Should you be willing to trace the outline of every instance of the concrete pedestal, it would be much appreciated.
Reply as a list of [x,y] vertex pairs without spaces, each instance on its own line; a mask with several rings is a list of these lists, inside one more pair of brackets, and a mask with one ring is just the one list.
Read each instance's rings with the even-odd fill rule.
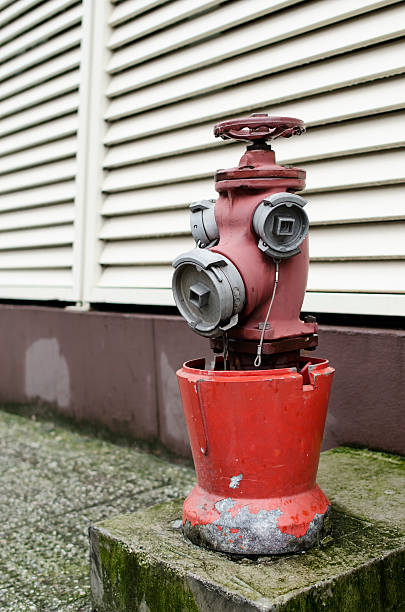
[[97,612],[234,612],[273,611],[399,612],[405,609],[405,458],[362,450],[339,448],[322,454],[318,475],[318,482],[332,502],[333,533],[322,541],[321,546],[303,554],[249,558],[234,558],[197,547],[184,538],[179,528],[183,500],[171,502],[132,514],[119,516],[94,525],[90,528],[91,551],[91,574],[93,605]]

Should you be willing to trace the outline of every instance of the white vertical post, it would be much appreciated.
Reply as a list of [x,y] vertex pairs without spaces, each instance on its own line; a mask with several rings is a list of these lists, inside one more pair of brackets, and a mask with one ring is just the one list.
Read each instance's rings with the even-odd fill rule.
[[99,273],[99,261],[100,244],[98,238],[101,222],[102,194],[104,147],[103,143],[105,132],[104,114],[107,103],[105,93],[108,81],[106,69],[110,53],[107,47],[109,31],[108,23],[111,6],[110,0],[83,0],[83,30],[80,90],[77,186],[74,258],[74,293],[78,302],[85,303],[93,286],[97,281]]

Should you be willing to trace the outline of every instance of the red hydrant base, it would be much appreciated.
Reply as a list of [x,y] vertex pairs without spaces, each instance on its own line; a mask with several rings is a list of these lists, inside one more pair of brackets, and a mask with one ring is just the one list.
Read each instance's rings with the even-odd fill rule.
[[328,519],[330,511],[330,503],[320,488],[316,486],[312,489],[294,496],[269,499],[240,499],[229,497],[224,499],[209,493],[197,485],[186,500],[183,507],[183,532],[193,543],[226,553],[242,555],[266,555],[299,552],[317,545],[330,530],[330,523]]
[[185,535],[195,543],[228,553],[253,555],[262,554],[276,554],[306,550],[317,543],[327,529],[328,500],[316,484],[316,475],[332,379],[334,371],[324,359],[302,357],[300,371],[294,368],[230,371],[204,369],[204,360],[194,360],[186,363],[177,373],[196,471],[198,484],[184,504],[183,522]]

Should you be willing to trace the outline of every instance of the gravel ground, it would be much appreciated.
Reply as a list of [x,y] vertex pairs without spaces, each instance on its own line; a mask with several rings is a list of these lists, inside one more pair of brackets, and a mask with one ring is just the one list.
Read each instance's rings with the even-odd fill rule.
[[6,612],[43,611],[90,611],[88,526],[92,522],[186,495],[193,484],[194,474],[190,468],[141,451],[132,445],[115,443],[62,423],[35,417],[35,410],[21,409],[21,413],[0,411],[0,610]]

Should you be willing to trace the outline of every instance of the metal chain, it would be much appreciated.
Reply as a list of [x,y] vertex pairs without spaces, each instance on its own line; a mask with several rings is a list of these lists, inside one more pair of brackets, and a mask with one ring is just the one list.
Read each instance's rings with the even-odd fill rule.
[[272,296],[270,302],[269,306],[263,326],[260,341],[257,348],[257,355],[254,361],[255,368],[260,367],[262,360],[262,349],[266,328],[275,297],[278,284],[279,276],[279,260],[274,259],[275,265],[275,279]]

